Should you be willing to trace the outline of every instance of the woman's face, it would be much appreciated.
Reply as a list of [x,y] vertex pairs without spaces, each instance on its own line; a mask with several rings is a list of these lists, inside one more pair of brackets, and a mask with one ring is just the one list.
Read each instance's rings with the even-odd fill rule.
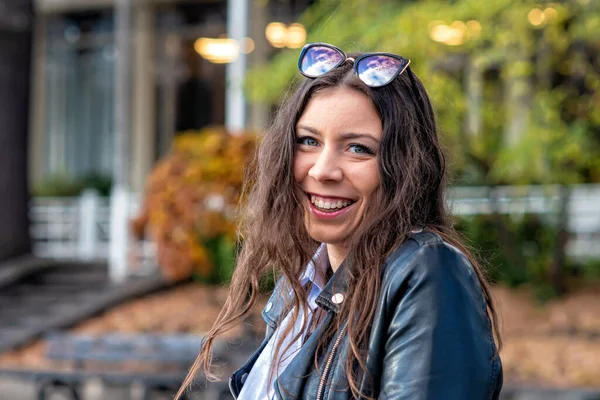
[[379,178],[377,160],[382,134],[382,124],[374,105],[366,95],[356,90],[345,88],[334,88],[325,90],[315,95],[309,102],[296,126],[297,145],[295,155],[294,173],[296,181],[305,193],[306,227],[311,237],[318,241],[330,244],[343,246],[345,242],[354,232],[372,201],[374,193],[379,186]]

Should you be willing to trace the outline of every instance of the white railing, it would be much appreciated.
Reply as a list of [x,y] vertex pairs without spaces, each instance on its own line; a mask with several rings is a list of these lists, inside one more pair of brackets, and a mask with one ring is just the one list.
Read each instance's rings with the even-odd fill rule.
[[[517,217],[526,214],[537,214],[546,215],[551,222],[556,222],[561,196],[561,187],[556,185],[550,186],[503,186],[491,188],[487,187],[456,187],[451,189],[449,193],[449,200],[451,208],[453,214],[463,216],[497,213],[510,215]],[[570,187],[570,195],[567,207],[567,229],[570,235],[567,250],[569,256],[576,258],[600,258],[600,184],[592,185],[578,185]]]
[[[33,199],[30,208],[30,228],[33,244],[33,251],[35,255],[40,257],[74,259],[86,261],[95,260],[105,260],[109,257],[110,234],[110,199],[99,195],[94,191],[87,191],[78,197],[63,197],[59,198],[39,197]],[[128,257],[131,262],[129,273],[151,273],[156,267],[156,246],[151,240],[136,241],[131,238]],[[132,193],[128,211],[129,218],[135,218],[140,206],[140,196]]]
[[[559,186],[503,186],[494,188],[482,187],[460,187],[452,188],[449,193],[450,203],[453,214],[464,216],[468,215],[489,214],[495,211],[501,214],[522,215],[527,213],[556,215],[560,204],[561,190]],[[600,185],[579,185],[572,187],[567,209],[568,219],[568,230],[572,233],[600,233]]]
[[[84,260],[107,259],[109,253],[110,227],[110,206],[109,199],[100,197],[94,192],[87,192],[76,198],[34,198],[30,209],[31,223],[31,232],[34,244],[34,253],[41,257],[64,258],[72,258]],[[536,186],[509,186],[490,189],[486,187],[455,187],[450,190],[449,199],[452,212],[456,215],[464,216],[493,213],[509,214],[516,217],[528,213],[547,215],[550,220],[555,221],[560,201],[560,188],[555,186],[546,187]],[[573,257],[600,258],[600,185],[580,185],[572,188],[567,210],[570,239],[568,246],[568,253]],[[156,263],[156,249],[154,243],[147,241],[131,243],[130,250],[130,258],[140,264],[142,270],[154,267]],[[129,216],[134,217],[139,209],[140,196],[133,194],[130,199]]]

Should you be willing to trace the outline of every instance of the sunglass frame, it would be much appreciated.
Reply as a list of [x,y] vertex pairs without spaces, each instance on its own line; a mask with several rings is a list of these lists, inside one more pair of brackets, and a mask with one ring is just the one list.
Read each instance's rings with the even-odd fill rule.
[[[327,73],[340,66],[349,59],[353,60],[353,73],[367,85],[374,88],[382,87],[392,82],[400,75],[408,69],[410,74],[410,59],[391,53],[381,52],[366,53],[355,59],[351,57],[348,57],[344,51],[337,47],[327,43],[317,42],[315,43],[310,43],[305,45],[301,51],[298,61],[298,69],[301,74],[307,78],[314,79]],[[359,74],[358,66],[361,61],[371,56],[385,56],[393,58],[405,63],[404,67],[398,70],[389,81],[382,85],[372,85],[362,80]],[[333,50],[337,52],[342,56],[342,60],[326,72],[316,76],[312,76],[305,73],[302,69],[302,62],[307,51],[314,47],[325,47]]]

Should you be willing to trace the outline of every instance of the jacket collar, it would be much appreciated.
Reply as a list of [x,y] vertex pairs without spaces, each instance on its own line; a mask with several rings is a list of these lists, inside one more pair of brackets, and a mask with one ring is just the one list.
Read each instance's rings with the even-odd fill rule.
[[[323,289],[316,301],[317,304],[324,308],[332,311],[338,313],[343,303],[347,298],[347,294],[351,275],[351,267],[347,257],[339,267]],[[427,240],[425,239],[435,235],[420,228],[416,228],[411,231],[412,236],[411,237],[418,241]]]
[[286,289],[288,286],[285,280],[285,277],[281,277],[278,281],[271,295],[261,313],[264,320],[267,325],[274,329],[276,329],[281,316],[289,310],[290,301],[291,297],[288,290]]
[[348,288],[351,275],[350,274],[350,266],[346,260],[344,260],[322,290],[316,301],[318,305],[328,310],[338,313],[341,306],[347,297]]

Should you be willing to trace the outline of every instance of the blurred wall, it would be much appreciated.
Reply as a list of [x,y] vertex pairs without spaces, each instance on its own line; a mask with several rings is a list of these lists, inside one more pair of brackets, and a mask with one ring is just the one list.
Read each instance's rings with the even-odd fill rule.
[[[115,77],[114,13],[112,1],[53,1],[37,1],[39,17],[35,27],[35,67],[33,72],[34,92],[30,151],[31,183],[41,182],[49,177],[69,179],[93,175],[112,176],[113,160]],[[201,128],[206,125],[223,123],[223,101],[225,86],[224,66],[212,65],[193,51],[193,42],[200,36],[217,36],[226,32],[226,10],[224,1],[133,1],[132,16],[132,59],[131,84],[130,180],[133,191],[142,191],[148,173],[156,159],[168,151],[172,137],[178,131]]]
[[[115,45],[114,0],[36,0],[38,17],[34,26],[34,67],[32,73],[33,90],[29,158],[30,170],[29,179],[34,187],[41,182],[77,178],[87,179],[90,175],[110,178],[113,172],[115,77],[116,54]],[[142,191],[147,174],[157,159],[168,152],[174,135],[187,130],[198,130],[210,125],[223,125],[225,121],[226,65],[210,62],[199,55],[194,48],[195,41],[202,37],[218,38],[227,34],[227,0],[132,0],[132,58],[131,85],[130,180],[133,191]],[[249,0],[248,35],[253,39],[254,49],[248,56],[248,67],[263,64],[279,51],[268,43],[265,36],[265,26],[272,21],[295,22],[310,0],[285,0],[274,2],[261,2]],[[271,111],[270,107],[258,104],[247,104],[246,127],[258,132],[267,126]]]
[[31,0],[13,0],[5,4],[0,15],[0,119],[2,126],[0,130],[0,206],[0,260],[22,255],[30,252],[30,241],[28,227],[27,166],[27,146],[30,54],[31,48],[31,28],[33,18]]

